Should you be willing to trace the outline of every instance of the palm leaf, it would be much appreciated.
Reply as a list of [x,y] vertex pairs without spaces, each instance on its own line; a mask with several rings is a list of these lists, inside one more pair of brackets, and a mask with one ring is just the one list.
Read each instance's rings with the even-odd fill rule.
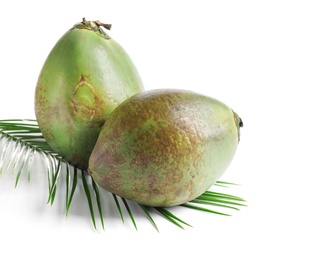
[[148,207],[139,204],[139,205],[145,214],[148,219],[152,224],[157,231],[159,232],[159,230],[155,222],[150,213],[148,209]]
[[184,224],[191,227],[191,225],[182,220],[175,215],[170,211],[164,208],[156,207],[155,206],[155,210],[156,210],[164,217],[169,221],[179,227],[183,229],[185,228],[181,225]]
[[66,216],[68,216],[68,214],[70,207],[74,194],[74,193],[76,189],[78,178],[77,168],[74,168],[74,172],[73,181],[70,189],[71,178],[70,173],[69,167],[70,168],[68,164],[67,163],[68,169],[67,167],[66,184]]
[[[52,205],[54,201],[56,193],[57,188],[57,184],[59,177],[59,176],[61,172],[61,163],[62,163],[59,159],[56,163],[55,172],[52,171],[51,177],[49,174],[49,191],[48,204],[50,201],[51,205]],[[53,158],[52,159],[53,161]]]
[[115,201],[117,208],[118,211],[122,221],[124,224],[124,216],[120,206],[120,204],[116,195],[114,194],[112,194],[113,197]]
[[93,209],[92,198],[88,183],[85,175],[86,175],[85,171],[82,171],[82,180],[84,189],[87,199],[91,216],[93,225],[95,229],[97,229],[95,217],[94,211]]
[[136,230],[137,230],[137,226],[133,215],[131,210],[126,200],[127,199],[122,198],[122,200],[129,215],[131,219]]
[[[97,215],[100,219],[103,230],[104,228],[104,219],[99,187],[87,172],[71,165],[52,149],[43,137],[36,120],[24,120],[11,119],[7,120],[0,120],[0,176],[11,170],[12,173],[16,175],[15,188],[18,184],[23,172],[27,173],[28,182],[32,175],[31,171],[35,156],[39,154],[43,160],[47,171],[49,192],[48,197],[48,203],[52,206],[55,200],[58,182],[62,174],[66,174],[65,178],[66,186],[65,209],[67,217],[79,181],[82,182],[86,200],[88,204],[93,227],[97,229]],[[245,206],[245,200],[239,197],[223,193],[218,192],[214,190],[209,190],[197,198],[180,206],[193,210],[222,215],[229,216],[231,215],[211,208],[213,207],[224,208],[230,210],[239,210],[239,207]],[[147,218],[157,231],[159,231],[157,225],[151,215],[151,209],[157,212],[168,221],[179,227],[184,229],[183,225],[192,226],[179,218],[166,208],[150,207],[139,205]],[[136,230],[137,230],[136,220],[126,199],[120,198]],[[119,197],[112,193],[119,215],[124,223],[124,214],[119,202]],[[221,181],[217,181],[214,186],[221,188],[230,187],[237,184]],[[97,206],[97,211],[94,210],[94,201]]]
[[104,228],[105,230],[104,226],[104,222],[102,210],[100,195],[100,193],[97,185],[93,178],[92,179],[92,187],[94,191],[97,203],[98,210],[100,217],[103,230]]

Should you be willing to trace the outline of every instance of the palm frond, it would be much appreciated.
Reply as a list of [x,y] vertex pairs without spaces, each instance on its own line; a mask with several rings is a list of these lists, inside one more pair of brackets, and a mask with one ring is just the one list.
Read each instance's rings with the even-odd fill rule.
[[157,231],[159,232],[159,230],[155,222],[150,213],[148,209],[148,207],[139,204],[139,205],[145,214],[148,219],[152,224]]
[[74,168],[74,174],[72,184],[71,183],[70,167],[68,163],[67,165],[66,172],[67,172],[66,177],[66,216],[68,216],[68,214],[73,197],[76,189],[78,177],[77,174],[77,168]]
[[[52,206],[56,195],[57,188],[57,184],[59,177],[59,176],[61,172],[61,163],[63,163],[59,160],[56,162],[53,162],[54,165],[56,163],[55,170],[56,171],[52,171],[52,174],[48,175],[49,185],[49,192],[48,203],[50,202]],[[52,158],[51,158],[52,160],[54,159]]]
[[100,194],[98,187],[96,183],[93,178],[91,179],[92,183],[92,188],[93,188],[97,203],[98,210],[100,217],[102,228],[105,229],[104,226],[104,222],[102,210]]
[[96,220],[95,221],[95,216],[93,208],[92,198],[88,183],[87,182],[86,175],[85,171],[82,171],[82,178],[84,190],[87,198],[88,203],[91,216],[93,225],[95,229],[97,229]]
[[164,217],[169,221],[179,227],[183,229],[185,228],[181,225],[184,224],[191,227],[191,225],[182,220],[175,215],[170,211],[164,208],[156,207],[155,206],[155,210],[156,210]]
[[137,231],[137,226],[133,215],[131,210],[128,204],[126,199],[122,198],[122,200],[129,215],[131,220],[132,220],[134,226]]
[[[31,178],[34,159],[37,154],[41,155],[47,171],[49,192],[47,201],[51,206],[55,201],[58,183],[61,176],[65,174],[66,193],[65,202],[65,211],[67,217],[79,181],[82,183],[92,222],[94,228],[97,229],[97,215],[100,219],[102,228],[105,229],[100,191],[98,186],[90,175],[85,171],[71,165],[52,149],[43,137],[36,120],[24,120],[10,119],[8,120],[0,120],[0,176],[11,170],[12,174],[16,175],[14,187],[17,187],[23,172],[27,173],[28,183]],[[218,192],[214,190],[209,190],[197,198],[180,206],[190,209],[197,210],[204,212],[228,216],[229,214],[212,209],[212,207],[224,208],[230,210],[239,210],[240,207],[245,206],[246,201],[239,197],[223,193]],[[156,230],[159,231],[158,227],[150,213],[151,209],[157,212],[168,221],[181,228],[191,225],[179,218],[166,208],[150,207],[139,205],[146,217]],[[118,200],[121,200],[136,230],[137,230],[136,220],[129,205],[127,200],[112,193],[119,215],[124,223],[124,213]],[[217,181],[214,186],[221,188],[231,187],[235,183]],[[95,211],[94,202],[96,202],[97,212]]]
[[124,224],[124,216],[122,210],[120,206],[120,204],[118,200],[117,195],[113,194],[112,195],[115,201],[117,208],[118,211],[122,221]]

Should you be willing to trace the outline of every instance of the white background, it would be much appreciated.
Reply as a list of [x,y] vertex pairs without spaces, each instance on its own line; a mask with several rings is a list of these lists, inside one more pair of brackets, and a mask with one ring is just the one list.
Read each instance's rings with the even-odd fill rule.
[[327,223],[326,205],[327,193],[326,185],[327,109],[325,89],[327,81],[327,6],[325,1],[206,1],[122,1],[27,1],[3,1],[0,8],[1,25],[0,38],[0,119],[17,118],[34,118],[34,92],[36,81],[44,60],[55,43],[69,28],[83,17],[114,24],[109,34],[125,48],[132,58],[143,79],[146,89],[163,88],[177,88],[193,90],[217,98],[230,106],[242,117],[244,124],[237,154],[222,179],[242,185],[221,191],[244,197],[249,207],[234,212],[232,217],[217,216],[180,208],[173,210],[178,216],[192,224],[193,228],[179,229],[157,215],[153,215],[161,232],[156,231],[140,212],[136,210],[137,232],[127,216],[123,225],[111,200],[106,201],[106,230],[93,231],[82,189],[78,189],[68,219],[64,215],[64,194],[59,193],[53,208],[46,204],[47,186],[44,169],[40,163],[28,184],[25,176],[14,190],[14,176],[9,173],[0,177],[0,258],[13,259],[57,259],[61,258],[106,259],[131,259],[199,259],[327,259],[326,245]]

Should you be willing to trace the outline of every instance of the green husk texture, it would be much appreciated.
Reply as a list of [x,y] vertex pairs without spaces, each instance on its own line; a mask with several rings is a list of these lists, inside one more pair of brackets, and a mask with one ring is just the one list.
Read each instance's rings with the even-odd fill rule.
[[[117,210],[124,224],[124,212],[119,201],[121,201],[135,229],[137,230],[136,218],[133,214],[131,205],[135,204],[140,206],[145,216],[157,231],[160,231],[154,219],[155,212],[156,214],[163,217],[178,227],[184,229],[184,226],[192,226],[172,213],[172,208],[168,208],[148,207],[129,201],[109,192],[101,193],[98,186],[89,174],[85,171],[71,165],[50,147],[43,137],[36,120],[26,120],[10,119],[8,120],[0,120],[0,176],[9,171],[16,175],[15,186],[17,186],[22,175],[26,174],[29,182],[32,174],[32,166],[35,161],[35,156],[39,154],[43,160],[47,170],[48,185],[49,189],[48,204],[53,205],[55,199],[59,184],[58,180],[64,175],[66,187],[65,208],[66,215],[68,215],[70,207],[72,203],[75,192],[78,187],[83,187],[93,226],[97,230],[97,220],[99,217],[103,230],[105,226],[104,220],[105,218],[102,207],[107,198],[101,198],[100,194],[105,194],[112,195],[116,204]],[[222,193],[213,190],[209,190],[194,200],[179,206],[186,207],[190,209],[216,214],[229,216],[229,214],[215,210],[213,207],[224,208],[230,210],[239,210],[240,207],[245,206],[245,200],[239,197]],[[230,187],[236,184],[218,181],[215,185],[224,187]],[[77,185],[80,181],[81,185]]]
[[104,32],[94,23],[94,27],[90,28],[92,23],[85,21],[76,25],[64,34],[53,47],[45,61],[38,78],[35,90],[34,104],[36,119],[45,139],[51,147],[70,163],[82,169],[88,169],[88,160],[103,124],[111,113],[121,102],[143,90],[143,84],[138,72],[130,57],[118,42],[108,36],[103,37]]

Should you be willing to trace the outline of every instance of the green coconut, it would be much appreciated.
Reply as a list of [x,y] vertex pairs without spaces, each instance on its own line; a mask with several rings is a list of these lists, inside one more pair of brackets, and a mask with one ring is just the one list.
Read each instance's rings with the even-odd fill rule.
[[110,29],[110,25],[104,24],[98,21],[88,21],[84,20],[75,25],[62,36],[52,49],[45,62],[38,78],[35,95],[35,113],[41,132],[50,146],[71,164],[82,169],[87,169],[89,157],[97,140],[100,130],[105,121],[111,113],[121,102],[143,90],[142,81],[131,59],[122,47],[105,32],[102,27]]
[[223,103],[213,98],[189,91],[164,89],[147,91],[134,95],[118,106],[110,115],[102,129],[89,161],[89,171],[96,183],[105,189],[126,199],[132,200],[140,204],[151,206],[172,206],[181,204],[194,199],[206,191],[220,178],[231,162],[238,146],[240,134],[240,128],[243,124],[238,115],[230,108]]

